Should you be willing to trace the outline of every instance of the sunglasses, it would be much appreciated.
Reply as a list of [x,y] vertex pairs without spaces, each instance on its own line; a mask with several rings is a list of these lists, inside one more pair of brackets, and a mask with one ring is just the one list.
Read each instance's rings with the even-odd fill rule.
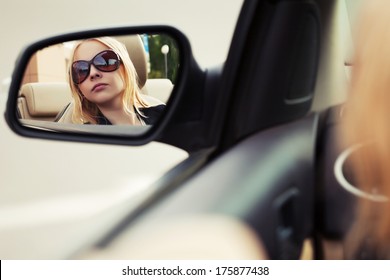
[[120,65],[120,59],[118,55],[114,51],[110,50],[106,50],[99,53],[89,61],[84,60],[80,60],[73,62],[72,67],[72,78],[75,84],[80,84],[87,79],[89,75],[91,66],[92,64],[98,70],[104,72],[112,72],[118,69]]

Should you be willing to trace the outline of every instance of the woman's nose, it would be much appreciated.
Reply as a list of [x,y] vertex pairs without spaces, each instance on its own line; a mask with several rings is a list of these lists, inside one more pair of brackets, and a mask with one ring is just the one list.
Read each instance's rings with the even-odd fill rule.
[[91,80],[95,79],[96,78],[100,78],[102,76],[101,72],[97,69],[96,69],[94,65],[91,65],[90,72],[90,74],[89,75]]

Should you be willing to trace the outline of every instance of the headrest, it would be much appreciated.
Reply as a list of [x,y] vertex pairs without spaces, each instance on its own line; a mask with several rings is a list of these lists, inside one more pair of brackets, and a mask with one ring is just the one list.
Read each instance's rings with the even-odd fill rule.
[[68,83],[58,82],[60,83],[29,83],[25,84],[21,87],[20,96],[26,98],[27,109],[29,113],[32,117],[41,117],[56,116],[64,107],[64,105],[68,104],[71,100],[71,92]]
[[132,36],[126,36],[114,37],[119,41],[125,45],[132,61],[137,72],[139,80],[139,87],[141,88],[144,86],[147,79],[147,63],[145,51],[143,43],[141,37],[138,35],[134,35]]

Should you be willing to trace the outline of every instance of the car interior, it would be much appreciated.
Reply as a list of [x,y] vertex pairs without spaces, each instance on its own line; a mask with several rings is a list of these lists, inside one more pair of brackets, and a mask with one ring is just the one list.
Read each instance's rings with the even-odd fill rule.
[[[354,14],[358,0],[282,0],[274,1],[246,0],[243,5],[232,40],[228,56],[224,64],[205,70],[199,68],[189,48],[181,48],[182,52],[190,62],[183,64],[180,86],[168,102],[171,106],[164,122],[154,136],[154,140],[181,148],[189,153],[189,157],[153,184],[155,192],[135,209],[122,217],[120,222],[94,236],[93,245],[83,248],[66,257],[73,259],[342,259],[359,257],[349,255],[347,235],[354,217],[354,207],[357,197],[341,185],[334,172],[335,163],[346,148],[336,142],[338,125],[342,122],[342,111],[345,100],[351,61]],[[44,90],[27,85],[22,87],[18,100],[22,117],[55,117],[60,122],[67,122],[70,106],[56,116],[69,101],[69,93],[63,90],[65,97],[55,101],[50,109],[42,112],[33,102],[48,92]],[[146,80],[144,60],[137,68],[144,94],[165,102],[173,86],[165,80]],[[42,138],[50,138],[46,131],[37,131],[34,135],[13,124],[13,102],[8,105],[8,121],[17,133]],[[75,141],[92,142],[92,136],[77,135]],[[95,142],[110,144],[115,142],[107,138],[95,138]],[[68,140],[59,134],[56,140]]]

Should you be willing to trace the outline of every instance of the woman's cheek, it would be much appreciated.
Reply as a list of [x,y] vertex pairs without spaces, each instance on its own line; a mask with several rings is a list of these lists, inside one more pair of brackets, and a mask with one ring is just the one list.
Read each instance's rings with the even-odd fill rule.
[[89,96],[86,96],[85,92],[86,92],[83,86],[81,84],[79,87],[79,92],[82,98],[85,97],[85,98]]

